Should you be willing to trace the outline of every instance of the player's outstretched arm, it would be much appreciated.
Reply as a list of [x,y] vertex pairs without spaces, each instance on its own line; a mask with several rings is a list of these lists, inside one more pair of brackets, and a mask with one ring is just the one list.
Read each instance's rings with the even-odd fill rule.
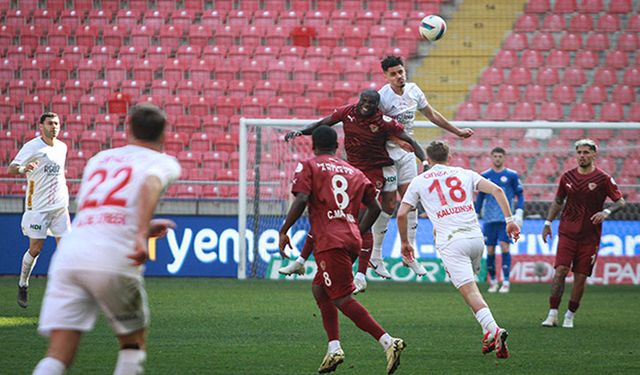
[[556,196],[554,200],[551,204],[548,211],[547,218],[544,224],[542,234],[543,242],[546,243],[549,237],[549,240],[553,236],[551,227],[551,223],[556,217],[561,210],[564,204],[564,198],[559,198],[561,197]]
[[33,170],[38,167],[38,161],[28,163],[26,166],[22,166],[17,164],[11,164],[7,169],[7,173],[11,175],[22,174],[29,172]]
[[503,190],[497,185],[483,177],[478,184],[478,191],[490,194],[495,198],[502,211],[505,218],[507,234],[516,241],[518,240],[520,232],[520,227],[516,224],[515,219],[512,215],[508,200]]
[[409,262],[413,260],[414,256],[414,250],[411,244],[408,239],[408,214],[415,208],[406,202],[402,202],[398,210],[397,215],[397,219],[398,233],[400,237],[401,241],[401,250],[402,256],[405,262]]
[[291,248],[290,240],[287,233],[293,224],[297,221],[304,211],[307,205],[309,197],[307,194],[302,193],[298,192],[296,196],[288,211],[285,221],[281,228],[279,232],[279,252],[283,258],[289,258],[285,251],[287,246]]
[[158,177],[154,176],[147,176],[143,182],[139,192],[139,203],[137,211],[138,215],[138,226],[136,234],[136,239],[134,251],[128,258],[132,259],[135,265],[141,265],[148,259],[148,251],[147,247],[149,234],[151,233],[151,223],[154,211],[159,200],[163,189],[162,183]]
[[423,162],[427,160],[425,152],[422,146],[412,137],[408,135],[406,131],[402,133],[397,137],[404,141],[409,143],[413,147],[413,151],[418,158]]
[[285,141],[288,142],[293,139],[299,136],[304,135],[311,135],[313,131],[318,127],[324,125],[331,126],[335,125],[338,121],[333,121],[332,116],[328,116],[320,120],[310,124],[306,127],[301,130],[297,131],[291,131],[286,134],[284,138]]
[[439,127],[452,133],[462,138],[468,138],[475,134],[473,130],[469,128],[465,128],[461,129],[452,124],[441,114],[430,105],[428,105],[419,111],[424,114],[430,121]]

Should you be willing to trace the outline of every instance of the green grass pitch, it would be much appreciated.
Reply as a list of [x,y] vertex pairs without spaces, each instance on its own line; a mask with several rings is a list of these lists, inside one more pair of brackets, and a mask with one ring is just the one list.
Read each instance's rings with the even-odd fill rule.
[[[482,356],[481,351],[481,329],[452,285],[378,282],[370,284],[366,294],[357,297],[390,334],[405,339],[407,345],[397,374],[533,374],[640,374],[640,288],[632,286],[588,286],[581,308],[576,315],[574,330],[541,328],[540,324],[547,311],[549,285],[513,285],[509,295],[485,295],[497,322],[510,331],[509,343],[511,358],[498,361],[493,354]],[[148,278],[146,282],[151,311],[151,325],[148,337],[146,374],[248,374],[314,374],[326,350],[326,339],[316,305],[311,295],[309,282],[291,282],[256,280]],[[46,350],[46,341],[35,332],[45,280],[35,279],[31,281],[29,309],[23,310],[16,305],[17,278],[2,278],[0,282],[0,374],[29,374]],[[341,340],[347,358],[335,374],[385,374],[385,356],[378,343],[341,315]],[[116,340],[102,317],[93,331],[84,335],[76,361],[69,374],[107,374],[113,371],[117,353]],[[561,307],[564,314],[568,298],[566,294]]]

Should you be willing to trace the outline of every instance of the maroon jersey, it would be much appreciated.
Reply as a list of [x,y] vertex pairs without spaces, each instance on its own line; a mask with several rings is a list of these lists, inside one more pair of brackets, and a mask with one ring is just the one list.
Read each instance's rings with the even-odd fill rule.
[[332,155],[319,155],[298,164],[293,182],[292,193],[303,193],[309,195],[308,207],[310,224],[315,243],[314,252],[320,252],[336,248],[360,249],[361,239],[357,220],[359,209],[362,203],[366,204],[376,199],[376,190],[372,184],[361,171],[336,157]]
[[578,172],[578,167],[564,173],[560,180],[556,197],[563,199],[567,198],[566,204],[562,213],[559,229],[559,233],[571,238],[589,241],[593,240],[596,244],[600,242],[602,224],[594,225],[591,220],[592,216],[603,209],[603,204],[607,197],[614,201],[619,200],[622,196],[613,178],[599,168],[588,174],[584,175]]
[[331,120],[335,122],[342,121],[345,135],[345,148],[348,162],[361,170],[365,170],[393,165],[394,161],[390,158],[386,149],[386,142],[390,135],[399,136],[404,130],[404,126],[395,120],[382,114],[379,110],[372,116],[368,118],[362,118],[357,109],[357,104],[340,107],[335,109],[331,116]]

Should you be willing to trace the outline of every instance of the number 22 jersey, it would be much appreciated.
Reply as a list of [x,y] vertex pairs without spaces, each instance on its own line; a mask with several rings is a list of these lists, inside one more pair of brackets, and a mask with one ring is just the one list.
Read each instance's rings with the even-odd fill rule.
[[140,193],[141,185],[148,176],[157,176],[164,188],[180,176],[181,169],[177,159],[150,149],[134,145],[128,145],[123,147],[107,150],[99,153],[89,160],[83,174],[82,182],[77,200],[77,213],[72,224],[72,231],[62,239],[53,257],[49,272],[52,273],[60,269],[80,269],[112,272],[133,276],[141,276],[142,266],[132,266],[133,261],[126,256],[133,254],[136,231],[138,227],[138,208],[141,197]]
[[453,167],[437,164],[412,180],[402,201],[416,208],[418,200],[423,206],[436,231],[435,247],[439,248],[456,239],[483,237],[482,231],[478,222],[473,203],[473,194],[483,177],[473,171],[457,167]]

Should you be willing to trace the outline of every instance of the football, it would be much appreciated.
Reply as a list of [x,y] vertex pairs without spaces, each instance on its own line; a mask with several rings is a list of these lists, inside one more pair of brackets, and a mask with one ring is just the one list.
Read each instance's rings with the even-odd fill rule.
[[429,41],[436,41],[442,38],[446,32],[446,22],[440,17],[436,15],[430,15],[422,18],[419,28],[419,32],[421,37]]

